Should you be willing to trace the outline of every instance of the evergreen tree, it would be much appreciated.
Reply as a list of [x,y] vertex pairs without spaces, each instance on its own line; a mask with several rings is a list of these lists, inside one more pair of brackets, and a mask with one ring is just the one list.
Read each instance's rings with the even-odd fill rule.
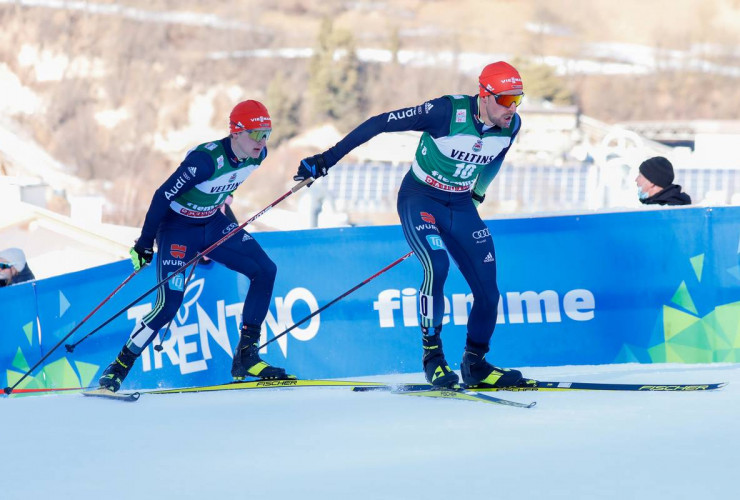
[[273,148],[282,142],[294,136],[298,133],[300,126],[299,120],[301,103],[300,97],[296,92],[292,91],[290,85],[287,81],[284,73],[280,70],[269,83],[267,90],[265,103],[270,113],[273,123],[273,132],[271,136],[270,142]]
[[315,119],[328,119],[335,122],[343,132],[357,123],[357,117],[364,113],[362,66],[356,54],[354,38],[348,30],[334,29],[331,20],[325,19],[322,23],[318,38],[318,43],[309,65],[309,90]]
[[524,91],[528,99],[544,100],[557,105],[567,105],[572,104],[574,99],[572,92],[568,89],[565,81],[557,75],[552,67],[543,64],[539,64],[531,61],[515,60],[512,64],[518,69],[522,77],[524,85]]

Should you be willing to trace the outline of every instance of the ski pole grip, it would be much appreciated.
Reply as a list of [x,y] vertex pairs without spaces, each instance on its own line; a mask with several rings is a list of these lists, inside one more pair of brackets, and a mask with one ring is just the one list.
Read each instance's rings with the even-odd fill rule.
[[297,184],[292,188],[291,189],[291,193],[294,193],[304,187],[314,182],[315,180],[314,178],[310,177],[306,179],[305,179]]

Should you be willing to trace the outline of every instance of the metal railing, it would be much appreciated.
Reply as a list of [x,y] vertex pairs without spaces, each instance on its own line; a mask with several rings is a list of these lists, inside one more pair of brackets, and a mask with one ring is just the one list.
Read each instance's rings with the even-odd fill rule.
[[[487,202],[495,202],[502,206],[506,212],[547,212],[565,210],[584,210],[614,206],[606,197],[600,206],[588,206],[589,189],[594,186],[599,167],[589,163],[564,166],[530,165],[505,165],[488,190]],[[342,163],[337,165],[326,179],[326,188],[338,210],[382,213],[395,211],[395,202],[399,186],[411,164],[371,163]],[[676,170],[676,182],[691,196],[694,204],[723,205],[740,204],[740,169],[690,168]],[[632,187],[633,178],[631,169],[622,180],[622,186]]]

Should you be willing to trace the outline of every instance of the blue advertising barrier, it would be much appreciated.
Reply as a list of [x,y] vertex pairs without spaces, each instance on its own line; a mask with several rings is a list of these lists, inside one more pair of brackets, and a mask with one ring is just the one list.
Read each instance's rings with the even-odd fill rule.
[[[633,362],[736,362],[740,360],[740,207],[667,209],[639,212],[580,215],[486,221],[495,241],[501,302],[489,359],[495,364],[514,367]],[[304,378],[332,378],[421,371],[421,342],[417,314],[418,287],[422,277],[420,263],[412,256],[263,349],[264,359]],[[264,233],[254,235],[279,267],[271,306],[263,328],[263,343],[410,251],[398,226],[389,226]],[[238,329],[249,280],[215,263],[197,267],[161,353],[148,346],[125,382],[124,388],[172,387],[219,383],[229,380],[232,353],[238,339]],[[5,384],[12,384],[58,342],[130,273],[130,262],[124,261],[84,271],[1,289],[0,298],[5,315],[0,336],[0,364]],[[140,318],[153,308],[154,292],[86,340],[70,354],[61,346],[18,388],[88,386],[119,351]],[[459,272],[452,268],[445,289],[446,310],[443,333],[447,358],[453,368],[459,368],[472,297]],[[155,284],[154,269],[148,268],[134,278],[66,342],[77,341]]]

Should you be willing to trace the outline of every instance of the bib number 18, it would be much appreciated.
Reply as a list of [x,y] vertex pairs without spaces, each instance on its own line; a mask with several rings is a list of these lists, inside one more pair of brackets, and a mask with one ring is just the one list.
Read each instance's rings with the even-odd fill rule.
[[475,171],[477,165],[471,164],[460,163],[455,165],[456,166],[456,170],[453,176],[458,178],[465,179],[469,178]]

